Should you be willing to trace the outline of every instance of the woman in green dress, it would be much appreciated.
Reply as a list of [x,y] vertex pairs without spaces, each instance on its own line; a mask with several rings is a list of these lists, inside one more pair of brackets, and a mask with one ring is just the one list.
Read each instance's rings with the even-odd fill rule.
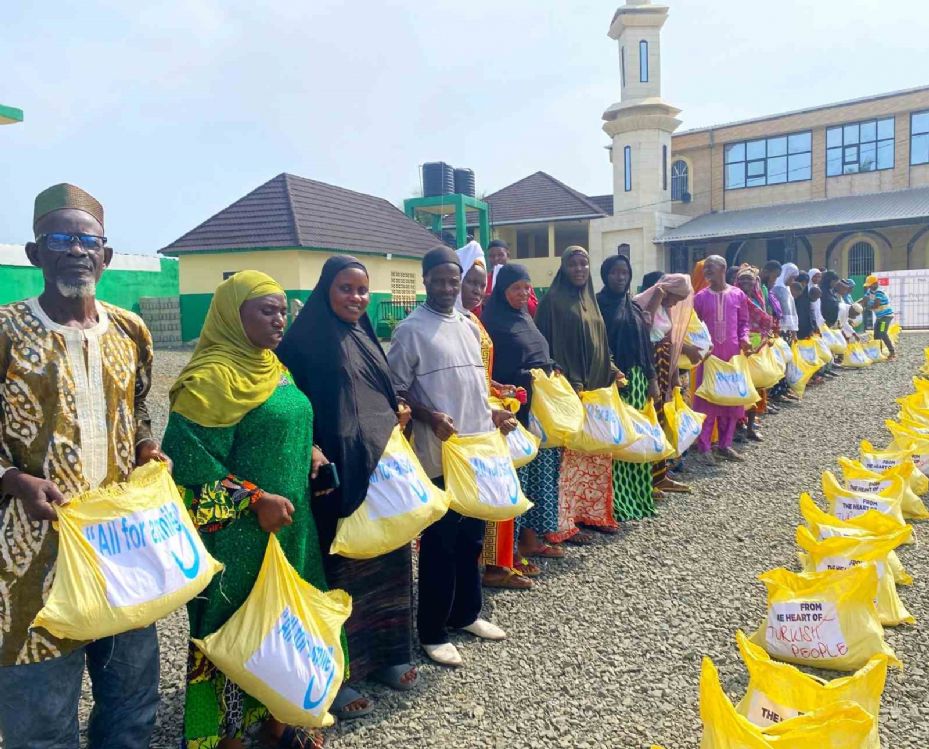
[[[257,578],[270,534],[275,532],[287,559],[303,578],[322,591],[327,589],[309,499],[309,479],[326,460],[312,443],[312,407],[272,352],[283,336],[287,309],[285,292],[272,278],[256,271],[241,271],[222,283],[216,290],[195,352],[171,389],[171,412],[163,444],[174,463],[174,475],[208,551],[226,567],[188,607],[191,636],[201,638],[218,630],[245,601]],[[191,644],[189,648],[184,734],[187,749],[239,749],[250,727],[269,745],[289,749],[322,746],[322,736],[273,721],[266,708],[229,680]]]

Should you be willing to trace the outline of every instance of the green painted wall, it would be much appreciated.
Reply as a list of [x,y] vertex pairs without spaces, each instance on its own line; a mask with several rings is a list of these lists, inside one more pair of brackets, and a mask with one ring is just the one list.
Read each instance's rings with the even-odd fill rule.
[[[161,272],[130,270],[109,270],[105,271],[98,285],[97,296],[101,300],[135,312],[139,311],[139,297],[169,297],[178,295],[178,271],[179,263],[173,260],[161,259]],[[25,266],[0,266],[0,305],[35,296],[41,293],[44,285],[41,271],[37,268]]]

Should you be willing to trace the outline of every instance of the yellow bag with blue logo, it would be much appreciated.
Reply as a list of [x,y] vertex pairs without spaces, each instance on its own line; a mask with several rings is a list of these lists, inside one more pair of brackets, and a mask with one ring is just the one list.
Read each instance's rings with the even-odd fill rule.
[[814,336],[812,339],[816,345],[820,360],[825,365],[833,363],[834,357],[827,341],[821,336]]
[[784,378],[786,370],[786,364],[782,366],[772,347],[765,344],[759,351],[748,356],[747,362],[753,385],[756,389],[773,387]]
[[783,568],[773,569],[758,576],[767,587],[767,612],[764,620],[751,639],[771,656],[791,663],[841,671],[854,671],[864,666],[871,657],[884,653],[892,665],[903,667],[885,641],[875,605],[878,589],[878,575],[874,565],[861,565],[844,570],[797,574]]
[[803,351],[809,351],[809,347],[804,347],[801,351],[800,341],[795,341],[792,347],[791,359],[787,363],[785,371],[785,381],[790,389],[799,396],[803,395],[810,380],[821,367],[819,360],[815,359],[814,363],[810,363]]
[[726,406],[751,406],[759,400],[759,396],[752,383],[746,357],[739,354],[727,362],[711,355],[703,364],[703,377],[700,387],[696,390],[696,395],[711,403]]
[[586,453],[619,456],[622,450],[639,438],[633,429],[632,420],[634,409],[627,406],[620,397],[618,390],[614,385],[605,388],[582,392],[579,397],[584,413],[584,420],[581,428],[567,437],[565,444],[570,449]]
[[[821,510],[813,501],[809,494],[803,493],[800,498],[800,512],[812,534],[820,540],[836,537],[845,537],[859,539],[881,539],[902,534],[902,545],[913,543],[913,526],[898,524],[894,519],[873,510],[868,511],[848,520],[842,520]],[[893,573],[895,584],[912,585],[913,577],[908,574],[895,551],[888,553],[888,565]]]
[[876,494],[886,490],[891,486],[894,478],[899,477],[902,482],[901,508],[904,519],[929,519],[929,511],[922,500],[913,489],[911,481],[914,475],[925,478],[918,470],[912,461],[906,462],[879,472],[871,471],[865,468],[861,463],[844,458],[839,458],[839,464],[842,470],[843,478],[846,488],[861,494]]
[[793,357],[793,352],[790,345],[786,340],[778,336],[771,339],[771,346],[780,361],[781,360],[785,368],[788,361],[790,361]]
[[649,399],[644,408],[640,411],[628,405],[627,411],[632,428],[632,433],[636,435],[636,439],[616,453],[616,458],[624,462],[639,463],[647,463],[667,459],[675,454],[675,449],[666,436],[658,420],[653,402]]
[[269,534],[268,544],[255,584],[242,606],[215,632],[202,639],[191,639],[194,644],[223,674],[266,707],[275,719],[285,724],[304,727],[327,727],[335,721],[328,711],[342,683],[346,664],[340,641],[341,628],[351,613],[351,597],[343,590],[323,592],[302,579],[286,558],[275,535]]
[[796,543],[803,551],[799,556],[804,572],[823,572],[829,570],[842,570],[864,564],[873,565],[877,571],[878,581],[878,593],[875,601],[880,622],[884,627],[915,623],[915,619],[906,609],[897,592],[894,576],[890,569],[888,555],[902,543],[903,538],[907,533],[907,529],[901,529],[895,534],[883,537],[858,538],[838,536],[818,541],[807,527],[799,526],[796,531]]
[[671,399],[663,405],[668,438],[679,456],[690,448],[700,435],[706,415],[695,411],[686,403],[682,395],[680,387],[675,387]]
[[[537,457],[541,441],[539,437],[535,435],[519,422],[517,428],[504,437],[509,449],[514,466],[518,469],[528,464]],[[509,411],[515,415],[521,407],[520,401],[515,398],[500,399],[491,397],[490,401],[492,408],[504,409]]]
[[449,502],[447,494],[431,482],[398,425],[390,436],[383,455],[370,476],[367,495],[358,508],[350,515],[339,520],[329,553],[356,559],[368,559],[386,554],[408,544],[426,528],[442,517],[447,511]]
[[829,348],[831,353],[838,355],[843,354],[847,351],[848,344],[844,336],[840,331],[832,329],[822,324],[819,329],[820,335]]
[[828,681],[804,673],[792,665],[772,660],[763,649],[753,644],[740,629],[736,634],[739,651],[749,676],[748,686],[742,699],[736,706],[736,711],[758,727],[763,728],[845,701],[852,702],[862,708],[874,721],[868,741],[863,745],[870,749],[880,749],[878,722],[882,694],[886,679],[888,664],[887,655],[877,654],[852,675]]
[[57,637],[78,640],[93,640],[148,626],[182,606],[199,594],[223,566],[206,551],[164,463],[152,462],[133,471],[127,482],[83,493],[58,508],[58,552],[56,573],[47,599],[31,626],[41,627]]
[[466,436],[454,435],[442,443],[443,475],[451,509],[464,516],[490,521],[507,521],[525,512],[533,506],[522,491],[508,447],[501,432],[495,431]]
[[704,657],[701,670],[700,687],[700,714],[703,725],[702,749],[871,749],[870,738],[876,721],[863,707],[847,700],[832,702],[805,714],[791,717],[763,728],[755,725],[737,711],[722,688],[717,670],[709,658]]
[[[712,346],[712,340],[709,331],[707,327],[695,312],[692,311],[684,341],[689,344],[695,346],[699,351],[701,357],[705,359]],[[697,366],[686,355],[682,355],[679,360],[679,368],[685,370],[692,370]]]
[[846,354],[841,365],[846,368],[864,368],[870,366],[872,362],[865,352],[863,346],[860,342],[855,341],[849,343]]
[[854,491],[841,486],[833,473],[824,470],[821,481],[823,492],[826,498],[830,513],[842,520],[848,520],[870,510],[874,510],[889,516],[901,526],[905,523],[902,511],[902,501],[904,486],[903,480],[899,477],[892,479],[886,488],[875,493]]
[[883,347],[880,341],[874,340],[869,340],[862,344],[865,355],[874,363],[885,361],[888,358],[889,354],[883,350]]
[[796,363],[804,362],[810,366],[816,367],[817,370],[827,363],[823,361],[821,352],[817,343],[813,338],[800,340],[795,341],[793,348],[794,348]]
[[535,369],[530,371],[533,378],[530,425],[537,426],[542,447],[546,448],[563,446],[567,438],[582,428],[585,416],[584,410],[577,394],[563,375],[556,373],[548,376],[542,369]]

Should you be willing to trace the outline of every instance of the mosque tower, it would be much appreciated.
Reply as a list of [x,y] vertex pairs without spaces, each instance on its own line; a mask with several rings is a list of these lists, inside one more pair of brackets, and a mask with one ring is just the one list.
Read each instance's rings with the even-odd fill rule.
[[610,149],[613,173],[613,216],[593,222],[591,226],[591,246],[597,261],[621,251],[629,254],[636,278],[654,269],[667,270],[664,250],[653,242],[664,230],[684,222],[687,217],[673,215],[670,188],[671,136],[681,123],[676,117],[681,111],[661,99],[661,30],[668,16],[668,6],[651,4],[651,0],[628,0],[614,14],[608,33],[609,37],[617,41],[620,79],[620,101],[611,105],[603,114],[603,129],[613,141]]

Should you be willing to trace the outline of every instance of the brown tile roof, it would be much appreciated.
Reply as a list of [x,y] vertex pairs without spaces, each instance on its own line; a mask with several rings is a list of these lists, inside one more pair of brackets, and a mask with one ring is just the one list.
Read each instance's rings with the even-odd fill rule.
[[[500,225],[557,219],[595,218],[610,214],[612,210],[612,196],[605,196],[610,198],[610,211],[606,210],[597,202],[541,170],[486,196],[483,200],[490,206],[489,217],[491,225]],[[477,213],[469,212],[467,222],[469,226],[477,225]],[[443,228],[454,228],[454,219],[443,220]]]
[[283,173],[268,181],[207,220],[161,250],[162,254],[171,255],[210,250],[286,247],[303,247],[359,253],[389,253],[419,257],[440,242],[434,235],[384,199],[289,174]]
[[603,212],[607,215],[613,215],[614,196],[611,193],[606,195],[590,196],[587,198],[595,204],[600,207]]

